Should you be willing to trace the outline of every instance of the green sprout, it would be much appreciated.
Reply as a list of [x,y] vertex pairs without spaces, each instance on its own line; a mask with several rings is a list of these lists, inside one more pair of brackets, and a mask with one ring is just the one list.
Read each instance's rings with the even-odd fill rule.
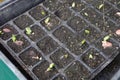
[[88,13],[85,12],[85,14],[84,12],[85,16],[88,16]]
[[41,11],[41,13],[42,15],[46,15],[45,11]]
[[75,7],[75,2],[73,2],[72,5],[72,7]]
[[31,28],[29,27],[27,27],[25,28],[26,34],[30,35],[32,32]]
[[0,29],[0,35],[4,34],[3,33]]
[[48,24],[50,20],[50,17],[49,17],[45,19],[45,24]]
[[89,59],[93,59],[93,55],[91,54],[89,54]]
[[103,41],[106,41],[110,39],[110,35],[108,35],[104,37]]
[[16,35],[15,36],[13,33],[11,38],[14,43],[16,40]]
[[49,71],[53,69],[55,65],[54,63],[51,63],[47,69],[46,71],[48,72]]
[[102,5],[99,5],[98,9],[102,9],[100,8],[104,7],[104,4],[100,4]]
[[81,42],[81,46],[86,43],[86,40],[84,38]]
[[90,31],[89,30],[85,30],[86,35],[87,34],[90,34]]
[[68,54],[65,54],[64,57],[67,58],[68,58]]

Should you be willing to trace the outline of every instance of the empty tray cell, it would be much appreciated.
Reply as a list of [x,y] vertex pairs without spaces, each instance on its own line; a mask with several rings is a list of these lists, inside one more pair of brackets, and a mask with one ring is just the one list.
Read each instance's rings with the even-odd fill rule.
[[71,28],[77,32],[79,32],[88,25],[87,24],[83,19],[82,19],[78,16],[73,16],[67,23]]
[[43,61],[43,62],[36,66],[33,70],[34,73],[39,79],[44,80],[50,80],[50,78],[52,78],[55,74],[59,73],[58,72],[55,67],[56,66],[52,67],[52,69],[48,71],[48,69],[50,65],[51,64],[53,63],[48,63],[47,61]]
[[27,27],[28,27],[33,24],[33,22],[31,18],[30,18],[26,15],[22,15],[18,17],[14,20],[14,22],[19,28],[23,30],[24,29]]
[[83,0],[85,1],[89,4],[92,4],[96,1],[98,0]]
[[[96,27],[98,27],[101,31],[102,32],[106,32],[112,34],[118,29],[118,27],[115,23],[110,20],[106,20],[104,21],[105,20],[102,21],[97,24],[96,23]],[[113,26],[114,26],[114,27],[113,28]]]
[[90,75],[90,72],[86,69],[88,68],[86,68],[78,61],[76,61],[72,63],[65,71],[66,75],[68,79],[69,80],[87,80],[89,75]]
[[39,6],[37,6],[30,10],[29,14],[35,19],[38,20],[44,19],[43,18],[48,15],[48,13],[43,7],[38,5]]
[[61,20],[65,20],[64,21],[69,19],[72,15],[72,12],[68,9],[70,8],[65,7],[61,7],[61,8],[56,11],[55,10],[55,15],[61,19]]
[[18,32],[13,26],[9,24],[6,24],[0,28],[0,38],[4,39],[2,40],[6,40],[10,38],[11,38],[12,34],[17,34]]
[[63,75],[59,75],[57,76],[52,80],[66,80],[66,79]]
[[116,4],[117,2],[117,8],[120,9],[120,1],[118,0],[117,0]]
[[46,36],[48,37],[46,37],[38,42],[37,44],[39,48],[45,55],[49,54],[55,50],[56,48],[57,50],[58,45],[56,41],[55,41],[50,37]]
[[52,61],[56,64],[57,68],[63,68],[69,64],[69,63],[73,61],[73,57],[64,49],[62,48],[58,50],[53,54],[52,54],[50,58],[51,58]]
[[56,17],[55,15],[50,15],[48,16],[43,20],[40,22],[43,26],[44,27],[49,31],[50,31],[58,27],[60,23],[60,22]]
[[30,44],[27,39],[23,36],[21,35],[19,35],[15,36],[17,35],[12,35],[12,38],[11,36],[12,40],[11,38],[7,43],[10,48],[16,53],[19,53],[20,52],[30,45]]
[[120,3],[120,1],[118,0],[106,0],[115,5],[116,5]]
[[96,29],[90,26],[86,28],[79,34],[91,43],[94,42],[100,38],[101,36],[100,32]]
[[[33,25],[32,27],[27,27],[25,30],[25,34],[33,41],[37,41],[42,38],[43,38],[46,33],[44,31],[41,27],[37,25]],[[39,35],[38,36],[38,34],[39,34]]]
[[20,54],[19,56],[24,63],[28,66],[32,66],[38,62],[42,60],[42,58],[41,53],[36,50],[35,48],[31,47],[30,48]]
[[60,1],[59,3],[58,0],[45,0],[43,3],[44,6],[51,11],[54,11],[58,9],[60,5]]
[[105,58],[100,54],[101,53],[96,50],[92,48],[90,49],[83,55],[82,56],[81,58],[85,64],[86,63],[90,68],[94,69],[98,67],[99,65],[100,67],[100,64],[104,62]]
[[65,44],[66,44],[71,41],[69,40],[72,39],[73,39],[74,35],[74,33],[67,28],[68,27],[62,26],[61,27],[54,31],[53,34],[58,40]]

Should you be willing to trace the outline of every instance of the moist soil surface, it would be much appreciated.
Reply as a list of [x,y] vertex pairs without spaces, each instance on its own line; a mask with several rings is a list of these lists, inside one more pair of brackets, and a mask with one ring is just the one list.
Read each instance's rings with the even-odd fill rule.
[[[44,2],[36,6],[29,10],[12,20],[8,22],[2,26],[0,26],[0,41],[10,53],[23,68],[34,80],[86,80],[90,80],[108,65],[118,54],[120,46],[120,35],[115,32],[120,29],[120,20],[119,0],[107,0],[102,1],[98,0],[45,0]],[[103,44],[103,42],[109,43],[109,47],[107,44]]]

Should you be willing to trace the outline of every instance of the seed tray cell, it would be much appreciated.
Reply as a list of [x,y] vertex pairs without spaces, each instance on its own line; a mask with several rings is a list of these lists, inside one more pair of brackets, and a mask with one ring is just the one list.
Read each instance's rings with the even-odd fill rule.
[[0,26],[4,24],[10,20],[16,17],[24,12],[34,6],[43,1],[45,0],[34,0],[36,1],[32,0],[0,0]]
[[[109,16],[115,13],[119,10],[118,9],[112,6],[115,4],[110,4],[108,0],[103,3],[101,1],[99,5],[99,0],[45,0],[44,2],[39,4],[17,17],[11,20],[5,24],[1,26],[0,27],[0,42],[10,53],[15,59],[32,78],[34,80],[90,80],[93,78],[102,70],[119,54],[120,50],[120,35],[115,31],[120,29],[120,28],[118,21],[120,19],[115,16],[117,15],[112,15],[113,17]],[[103,7],[101,4],[103,4],[106,6],[105,9]],[[110,11],[111,10],[114,9],[113,13],[108,11]],[[105,10],[105,13],[105,14],[101,11]],[[109,6],[112,9],[108,10]],[[105,44],[108,42],[109,46]],[[98,8],[102,8],[99,11]],[[63,6],[60,5],[65,5]]]

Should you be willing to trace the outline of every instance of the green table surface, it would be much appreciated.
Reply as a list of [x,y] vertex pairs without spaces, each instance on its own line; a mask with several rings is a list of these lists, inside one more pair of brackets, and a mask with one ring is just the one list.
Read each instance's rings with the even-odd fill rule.
[[19,80],[17,77],[6,64],[0,59],[0,80]]

